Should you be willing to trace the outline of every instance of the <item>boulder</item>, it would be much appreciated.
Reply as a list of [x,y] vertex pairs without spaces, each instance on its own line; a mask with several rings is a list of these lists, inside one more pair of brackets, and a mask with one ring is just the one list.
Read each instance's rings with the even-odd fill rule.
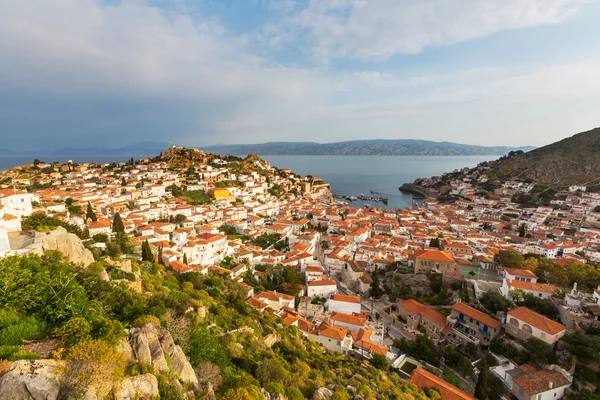
[[169,369],[163,350],[160,344],[158,331],[152,324],[148,324],[140,328],[135,328],[131,329],[131,333],[132,347],[137,359],[138,363],[152,365],[157,372],[168,371]]
[[57,373],[59,369],[63,364],[61,361],[53,360],[21,360],[12,363],[6,373],[0,377],[0,399],[23,400],[56,400],[58,396],[60,387],[60,381]]
[[153,399],[159,397],[158,381],[155,375],[151,374],[145,374],[123,379],[118,389],[114,391],[114,400],[132,400]]
[[42,235],[42,250],[57,250],[61,252],[69,262],[86,267],[94,261],[94,258],[92,252],[84,247],[83,243],[76,234],[69,233],[64,227],[57,227],[57,228]]
[[117,345],[117,350],[118,350],[124,354],[128,363],[135,361],[135,358],[133,350],[128,340],[124,338],[122,338]]
[[312,399],[315,400],[330,400],[333,394],[331,390],[327,389],[328,388],[321,387],[314,392]]
[[166,331],[160,338],[160,342],[163,349],[169,356],[171,359],[171,370],[177,372],[180,379],[184,382],[194,384],[196,387],[198,384],[198,380],[194,370],[189,362],[180,346],[175,345],[171,335]]

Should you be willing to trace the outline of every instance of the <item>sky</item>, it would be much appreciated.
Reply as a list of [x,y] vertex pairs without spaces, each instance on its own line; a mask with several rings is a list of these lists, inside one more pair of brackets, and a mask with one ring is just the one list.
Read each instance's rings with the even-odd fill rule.
[[115,147],[143,141],[171,142],[186,146],[283,141],[329,142],[360,139],[422,139],[484,145],[544,145],[600,125],[600,1],[594,0],[105,0],[0,0],[0,148],[19,150],[52,149],[66,147]]

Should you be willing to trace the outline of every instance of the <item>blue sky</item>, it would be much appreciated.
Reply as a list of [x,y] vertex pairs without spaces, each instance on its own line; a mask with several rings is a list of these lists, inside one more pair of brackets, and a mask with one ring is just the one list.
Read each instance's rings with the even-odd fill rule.
[[255,143],[269,141],[332,141],[379,138],[413,138],[487,145],[543,145],[600,125],[597,112],[600,96],[600,2],[589,0],[228,0],[0,0],[0,148],[25,149],[124,145],[141,141],[159,141],[198,146],[220,143]]

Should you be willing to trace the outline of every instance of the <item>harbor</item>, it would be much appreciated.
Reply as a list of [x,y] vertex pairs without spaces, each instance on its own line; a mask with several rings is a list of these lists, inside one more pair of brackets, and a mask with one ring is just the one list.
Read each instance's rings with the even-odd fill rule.
[[[333,196],[334,198],[349,201],[355,201],[359,200],[361,201],[378,202],[386,204],[388,203],[388,198],[383,196],[375,195],[368,196],[362,193],[358,196],[352,195],[343,195],[334,193]],[[372,195],[376,192],[371,191]]]

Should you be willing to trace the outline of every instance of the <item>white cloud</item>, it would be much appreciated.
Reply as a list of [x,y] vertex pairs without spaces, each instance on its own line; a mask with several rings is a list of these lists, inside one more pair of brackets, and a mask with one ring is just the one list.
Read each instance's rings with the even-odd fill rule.
[[488,35],[499,31],[523,28],[560,22],[568,18],[577,11],[583,0],[417,0],[310,0],[305,8],[284,20],[277,35],[285,35],[289,41],[297,41],[297,37],[304,37],[301,32],[308,34],[308,43],[301,43],[310,47],[310,52],[316,60],[325,62],[338,58],[384,60],[397,53],[416,53],[428,46],[453,44]]

